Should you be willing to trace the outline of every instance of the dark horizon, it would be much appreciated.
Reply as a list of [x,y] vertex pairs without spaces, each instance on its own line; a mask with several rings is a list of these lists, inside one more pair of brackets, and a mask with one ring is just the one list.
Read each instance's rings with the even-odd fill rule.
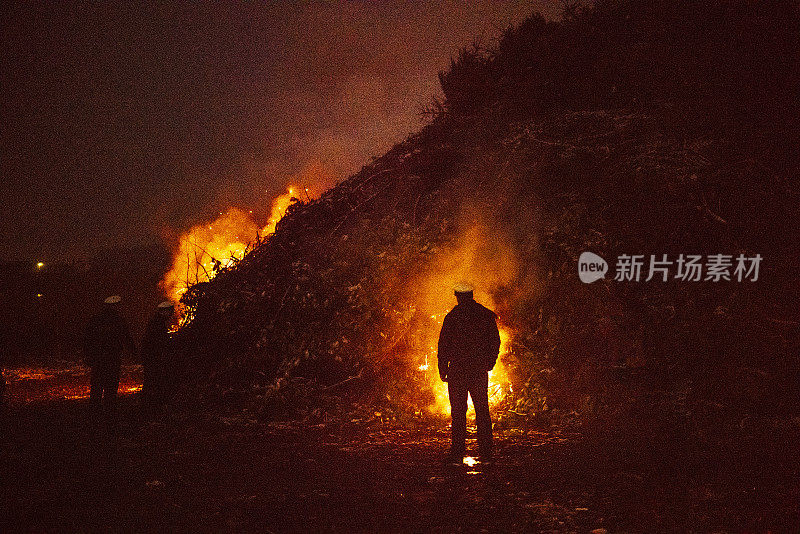
[[478,39],[488,43],[504,29],[538,10],[553,18],[559,14],[561,3],[539,1],[507,3],[447,3],[433,5],[404,2],[334,5],[319,2],[299,5],[170,7],[26,4],[6,7],[2,42],[8,58],[4,72],[3,129],[2,256],[9,260],[61,261],[90,258],[102,249],[169,242],[175,235],[233,205],[253,211],[257,220],[264,220],[272,199],[310,165],[325,168],[326,180],[342,179],[422,125],[421,109],[439,92],[437,74],[460,49]]

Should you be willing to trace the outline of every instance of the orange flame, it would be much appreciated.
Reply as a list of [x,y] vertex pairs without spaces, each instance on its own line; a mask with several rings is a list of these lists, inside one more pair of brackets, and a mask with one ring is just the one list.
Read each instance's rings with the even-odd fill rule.
[[[265,236],[274,232],[279,221],[285,214],[291,203],[295,201],[296,187],[290,186],[287,191],[273,200],[269,217],[265,226],[259,227],[253,219],[251,213],[237,208],[230,208],[210,223],[196,225],[181,235],[171,268],[164,276],[161,282],[161,286],[169,297],[176,302],[194,284],[211,280],[223,268],[227,267],[243,257],[249,246],[256,241],[258,235]],[[306,195],[308,189],[304,187]]]
[[220,269],[228,266],[243,257],[249,246],[255,242],[257,235],[266,236],[274,232],[278,223],[292,203],[298,200],[309,201],[323,192],[327,185],[333,182],[334,173],[317,160],[311,160],[296,177],[297,183],[308,184],[300,187],[292,185],[288,187],[286,192],[273,199],[267,221],[262,228],[253,220],[252,211],[246,211],[236,208],[230,208],[210,223],[196,225],[180,236],[179,243],[174,255],[172,267],[164,276],[160,284],[168,297],[176,302],[194,284],[211,280]]
[[178,301],[183,293],[192,285],[212,279],[220,268],[228,266],[234,261],[242,257],[248,245],[255,239],[258,228],[248,213],[236,208],[230,208],[211,223],[196,225],[187,232],[181,235],[173,260],[172,268],[165,275],[161,282],[162,287],[171,299]]
[[[431,352],[425,355],[426,363],[418,367],[418,370],[427,373],[427,378],[434,396],[434,401],[428,409],[432,412],[446,415],[450,415],[450,407],[447,384],[439,379],[438,370],[431,370],[427,360],[436,358],[436,348],[431,346]],[[489,375],[489,401],[490,407],[494,407],[501,403],[511,391],[511,385],[505,367],[499,359]],[[510,348],[511,331],[501,325],[499,329],[501,341],[500,352],[501,356],[509,352]],[[469,408],[474,408],[471,397],[468,401]],[[438,323],[438,332],[441,328],[443,318]]]
[[274,232],[279,221],[285,214],[288,208],[294,200],[298,200],[295,196],[296,192],[296,188],[292,186],[287,188],[287,192],[275,198],[273,201],[270,214],[267,223],[261,231],[261,235],[268,235]]
[[[412,351],[410,364],[417,372],[424,373],[424,378],[433,396],[433,402],[426,408],[430,413],[450,415],[450,407],[446,384],[440,380],[436,363],[438,338],[445,315],[456,303],[452,287],[460,281],[470,281],[475,288],[475,299],[480,303],[496,311],[498,303],[491,297],[495,290],[514,283],[517,272],[517,261],[513,251],[496,229],[473,220],[455,241],[436,255],[427,267],[409,285],[416,290],[416,308],[426,314],[416,351]],[[511,383],[502,360],[502,356],[510,352],[513,332],[500,318],[498,322],[501,341],[500,356],[489,376],[489,405],[495,407],[502,402],[511,391]]]

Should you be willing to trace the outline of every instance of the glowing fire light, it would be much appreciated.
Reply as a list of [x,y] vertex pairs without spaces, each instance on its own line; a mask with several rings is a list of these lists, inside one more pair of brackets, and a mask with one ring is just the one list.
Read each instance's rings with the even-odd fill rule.
[[[496,311],[501,306],[493,299],[496,289],[514,284],[517,271],[517,263],[514,252],[508,245],[508,241],[490,224],[482,224],[480,219],[473,218],[458,237],[432,258],[430,262],[408,285],[415,291],[415,307],[423,313],[424,321],[412,341],[410,369],[423,373],[421,377],[432,396],[432,400],[425,410],[432,414],[450,415],[450,408],[447,383],[441,381],[438,371],[437,358],[437,342],[444,318],[457,302],[451,290],[458,281],[470,281],[475,287],[475,300]],[[502,317],[498,321],[501,342],[498,361],[488,377],[490,407],[495,408],[503,402],[511,391],[511,383],[502,359],[511,351],[513,333],[509,326],[503,324]],[[467,413],[471,416],[475,415],[471,397],[468,402],[473,409]]]
[[425,363],[420,365],[418,368],[419,371],[427,371],[429,368],[428,360],[428,356],[426,353],[425,358]]
[[[90,397],[90,395],[88,391],[85,390],[77,393],[65,393],[63,396],[64,399],[71,400],[77,400],[86,399]],[[119,387],[118,393],[123,395],[137,393],[142,390],[142,384],[136,385]]]
[[37,262],[36,266],[38,270],[39,269],[43,268],[45,264],[44,263],[44,262],[39,261],[41,262]]
[[262,230],[262,235],[270,234],[274,232],[278,222],[285,214],[290,204],[296,200],[295,195],[295,188],[290,186],[287,191],[287,192],[275,198],[273,201],[270,214],[267,223]]
[[[488,391],[490,407],[494,407],[501,403],[511,391],[511,385],[504,366],[499,359],[489,375],[488,380],[489,384]],[[450,406],[448,394],[447,383],[441,381],[437,372],[430,373],[428,377],[435,400],[432,407],[433,411],[446,415],[450,415]],[[501,340],[500,355],[506,354],[510,350],[511,332],[506,328],[500,325],[499,330]],[[428,357],[436,357],[436,347],[432,346],[429,353],[425,355],[425,363],[416,368],[422,372],[429,371]],[[441,323],[445,314],[436,314],[441,316],[437,324],[436,334],[441,328]],[[474,409],[471,396],[468,400],[468,407]]]
[[[48,399],[62,399],[73,400],[88,399],[90,395],[90,386],[89,382],[90,368],[76,363],[65,367],[43,368],[26,367],[5,369],[3,374],[10,385],[10,396],[17,401],[32,402]],[[141,366],[135,365],[124,365],[122,369],[123,376],[117,392],[121,395],[128,395],[140,392],[143,388],[138,376],[141,371]]]
[[[286,213],[290,205],[298,200],[295,186],[289,186],[286,192],[276,197],[272,202],[269,215],[265,224],[261,226],[252,219],[253,211],[232,208],[220,213],[216,220],[195,226],[180,236],[178,245],[174,253],[172,267],[164,276],[160,284],[166,295],[175,302],[179,302],[182,295],[194,284],[211,280],[220,270],[230,266],[243,257],[258,235],[264,237],[275,232],[277,224]],[[333,182],[334,174],[319,161],[311,160],[297,176],[296,181],[309,185],[303,188],[306,200],[310,202],[316,196],[326,189],[327,185]]]
[[52,378],[56,374],[52,371],[44,369],[24,368],[19,369],[8,369],[4,372],[9,375],[14,380],[44,380]]
[[475,466],[475,465],[479,463],[478,460],[473,457],[469,456],[468,456],[463,459],[463,463],[470,468]]
[[161,283],[171,298],[177,301],[188,288],[196,283],[210,280],[220,268],[224,268],[237,259],[242,257],[249,243],[235,238],[239,235],[251,235],[254,240],[258,228],[247,214],[236,208],[231,208],[215,220],[212,225],[197,225],[181,236],[177,252],[174,257],[172,269],[164,277]]
[[211,280],[221,269],[228,267],[243,257],[248,248],[256,239],[257,235],[265,236],[274,232],[279,221],[285,214],[289,206],[296,200],[294,187],[289,187],[287,192],[274,199],[266,225],[260,228],[251,218],[252,210],[246,212],[237,208],[232,208],[220,213],[219,217],[211,223],[205,223],[195,226],[181,236],[170,271],[165,274],[160,284],[170,298],[176,301],[194,284]]

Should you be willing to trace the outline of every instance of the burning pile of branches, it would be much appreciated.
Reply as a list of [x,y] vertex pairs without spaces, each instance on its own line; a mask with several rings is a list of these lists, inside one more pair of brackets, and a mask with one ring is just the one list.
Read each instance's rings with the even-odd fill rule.
[[[297,400],[278,404],[276,400],[315,392],[329,396],[349,396],[396,418],[448,413],[445,385],[437,377],[435,344],[444,314],[455,304],[451,288],[460,278],[487,282],[476,295],[494,307],[494,294],[515,276],[514,265],[501,265],[489,256],[498,250],[479,250],[492,242],[485,228],[471,222],[466,231],[460,228],[452,202],[444,202],[435,182],[444,176],[408,175],[410,169],[424,165],[414,137],[359,174],[322,195],[319,200],[292,202],[274,234],[268,235],[237,263],[218,269],[212,282],[193,284],[183,298],[189,321],[181,337],[193,340],[192,346],[215,352],[196,355],[200,361],[222,362],[215,370],[213,383],[226,390],[258,392],[269,412],[279,412],[277,404],[300,410]],[[513,389],[502,360],[492,375],[493,403],[503,402]],[[509,353],[510,328],[501,324],[505,343],[501,351]],[[448,156],[446,147],[440,147],[441,155]]]
[[[320,197],[293,202],[275,228],[234,264],[221,266],[213,280],[194,284],[182,297],[189,318],[180,335],[192,368],[201,370],[205,381],[224,395],[245,394],[266,417],[314,415],[323,418],[355,405],[368,417],[404,419],[447,412],[433,354],[442,316],[453,304],[450,288],[457,279],[474,282],[477,300],[498,312],[505,341],[493,384],[507,417],[529,417],[556,409],[616,417],[620,406],[639,402],[687,417],[708,405],[746,409],[780,390],[781,368],[792,348],[788,331],[796,323],[786,305],[798,284],[792,284],[796,246],[784,237],[797,234],[798,193],[788,178],[798,168],[797,155],[784,135],[795,126],[788,93],[773,87],[772,98],[756,110],[737,91],[709,94],[706,76],[708,65],[735,65],[712,51],[741,49],[725,40],[739,33],[715,25],[742,25],[741,32],[753,32],[745,3],[725,17],[698,17],[711,28],[691,35],[697,43],[720,38],[724,44],[698,47],[712,55],[668,78],[652,78],[651,60],[671,62],[671,57],[618,56],[629,44],[619,28],[638,24],[651,56],[666,47],[682,46],[674,34],[646,30],[662,26],[677,35],[682,17],[659,19],[668,11],[610,3],[572,15],[557,25],[533,18],[505,35],[498,49],[484,56],[465,53],[442,78],[445,97],[431,124]],[[771,259],[770,281],[759,286],[708,284],[615,282],[610,276],[589,286],[581,284],[576,273],[577,259],[586,250],[612,260],[621,254],[760,254]],[[720,91],[749,86],[748,69],[718,70]],[[596,44],[596,31],[605,32],[609,53],[588,55],[581,36]],[[768,64],[773,52],[756,48],[741,60],[745,66],[760,56]],[[798,23],[794,7],[768,14]],[[605,61],[624,60],[615,79]],[[739,387],[742,376],[753,376],[759,387]],[[788,406],[789,399],[774,399],[773,406]],[[712,10],[728,10],[726,3],[713,3]]]
[[[229,208],[211,223],[196,225],[180,237],[171,269],[165,274],[161,282],[162,289],[175,301],[179,301],[181,297],[191,286],[212,280],[218,272],[232,266],[244,257],[247,252],[260,244],[263,238],[273,233],[279,220],[283,217],[291,203],[297,200],[300,188],[290,185],[285,192],[274,199],[267,222],[263,227],[259,227],[253,219],[252,211],[247,212],[237,208]],[[310,200],[307,188],[303,188],[306,198]]]

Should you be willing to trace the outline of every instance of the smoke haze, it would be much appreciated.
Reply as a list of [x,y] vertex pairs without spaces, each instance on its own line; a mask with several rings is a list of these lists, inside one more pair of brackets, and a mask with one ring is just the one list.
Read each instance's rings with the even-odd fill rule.
[[326,180],[342,179],[422,125],[419,112],[438,92],[437,72],[463,47],[478,39],[488,43],[505,27],[538,10],[553,18],[561,8],[557,2],[349,2],[272,3],[264,5],[211,4],[167,6],[100,4],[27,4],[10,7],[4,18],[2,44],[8,60],[3,73],[2,140],[3,160],[1,249],[4,257],[55,260],[86,257],[109,245],[132,245],[170,238],[232,206],[253,211],[257,220],[265,221],[273,198],[311,169]]

